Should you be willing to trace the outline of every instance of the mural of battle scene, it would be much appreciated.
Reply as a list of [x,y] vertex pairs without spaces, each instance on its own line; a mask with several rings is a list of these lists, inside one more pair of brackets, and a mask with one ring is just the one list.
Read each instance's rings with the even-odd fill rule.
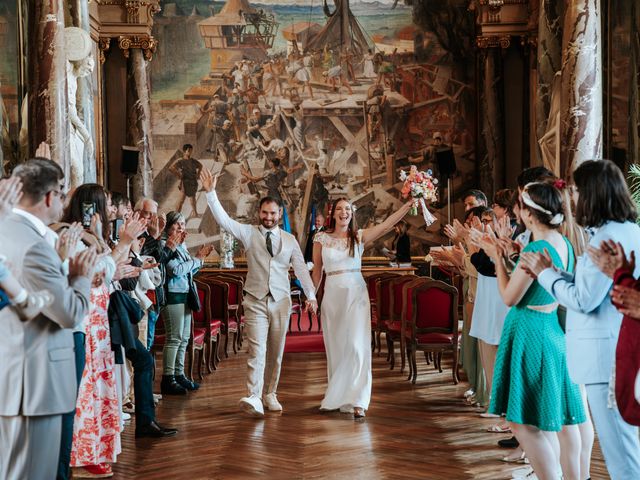
[[[463,190],[473,181],[475,136],[473,62],[455,61],[440,45],[435,34],[414,26],[411,7],[393,1],[327,0],[281,0],[206,2],[183,0],[175,3],[163,2],[153,30],[160,44],[151,64],[154,190],[162,211],[181,209],[188,219],[191,246],[213,241],[218,247],[220,231],[207,210],[205,196],[196,179],[201,167],[221,172],[218,188],[219,197],[230,215],[242,222],[254,222],[259,197],[269,195],[283,199],[286,224],[303,245],[316,215],[325,213],[333,198],[346,197],[354,202],[359,226],[380,221],[400,205],[398,172],[416,164],[422,171],[431,168],[441,181],[440,200],[431,207],[440,221],[426,229],[421,216],[407,217],[413,255],[424,255],[426,245],[441,244],[440,229],[447,219],[447,182],[438,170],[439,158],[455,158],[457,173],[452,179],[452,190]],[[385,239],[365,254],[377,257]]]

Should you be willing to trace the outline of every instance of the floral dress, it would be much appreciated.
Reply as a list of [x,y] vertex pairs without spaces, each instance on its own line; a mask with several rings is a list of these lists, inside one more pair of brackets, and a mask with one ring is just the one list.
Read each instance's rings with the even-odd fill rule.
[[120,435],[120,420],[118,396],[116,384],[114,356],[111,347],[108,317],[109,288],[104,285],[91,289],[90,304],[90,313],[85,322],[85,358],[86,364],[79,387],[74,424],[73,441],[70,466],[75,467],[113,463],[121,450]]

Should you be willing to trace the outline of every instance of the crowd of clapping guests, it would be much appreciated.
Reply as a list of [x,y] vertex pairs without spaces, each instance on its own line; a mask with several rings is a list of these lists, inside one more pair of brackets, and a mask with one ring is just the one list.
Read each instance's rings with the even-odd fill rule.
[[583,162],[566,182],[543,167],[528,168],[518,176],[518,190],[498,190],[491,204],[484,193],[473,189],[465,195],[465,218],[444,227],[454,246],[432,253],[434,259],[458,271],[464,279],[464,298],[462,342],[462,364],[471,386],[463,401],[478,408],[481,417],[496,419],[489,432],[513,434],[497,443],[515,449],[501,460],[529,465],[514,471],[514,478],[582,480],[590,478],[590,465],[595,429],[610,477],[615,480],[640,478],[640,445],[637,426],[640,422],[639,394],[634,389],[640,363],[638,328],[640,324],[640,294],[635,256],[640,252],[640,230],[635,206],[622,173],[614,163],[605,160]]
[[0,181],[0,400],[0,479],[101,478],[113,476],[112,466],[121,451],[121,435],[125,422],[135,415],[135,437],[164,437],[176,435],[178,430],[161,425],[155,418],[155,406],[162,396],[153,394],[154,360],[151,350],[157,318],[162,310],[165,332],[161,393],[183,395],[200,386],[185,376],[184,361],[191,325],[190,293],[194,292],[193,277],[213,247],[203,246],[194,257],[187,252],[185,218],[177,211],[159,215],[157,202],[145,197],[133,207],[127,197],[96,184],[84,184],[66,193],[63,170],[53,161],[37,157],[16,167],[11,176]]

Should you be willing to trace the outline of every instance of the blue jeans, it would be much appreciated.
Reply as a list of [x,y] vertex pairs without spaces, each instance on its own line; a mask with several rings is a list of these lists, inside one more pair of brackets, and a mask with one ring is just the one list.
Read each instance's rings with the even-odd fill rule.
[[151,350],[154,342],[155,330],[156,325],[159,315],[156,311],[151,308],[148,311],[148,320],[147,343],[147,350]]
[[[68,480],[70,477],[70,458],[72,447],[73,429],[75,414],[75,410],[62,415],[62,429],[60,450],[57,477],[56,480]],[[73,335],[74,338],[76,373],[77,382],[79,386],[83,373],[85,365],[85,334],[81,332],[74,332]]]

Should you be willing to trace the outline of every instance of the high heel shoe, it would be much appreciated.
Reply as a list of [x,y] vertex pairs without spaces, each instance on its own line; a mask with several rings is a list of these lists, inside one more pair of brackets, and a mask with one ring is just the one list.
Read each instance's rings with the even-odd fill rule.
[[365,411],[363,408],[359,407],[354,407],[354,419],[358,419],[366,417],[365,416]]

